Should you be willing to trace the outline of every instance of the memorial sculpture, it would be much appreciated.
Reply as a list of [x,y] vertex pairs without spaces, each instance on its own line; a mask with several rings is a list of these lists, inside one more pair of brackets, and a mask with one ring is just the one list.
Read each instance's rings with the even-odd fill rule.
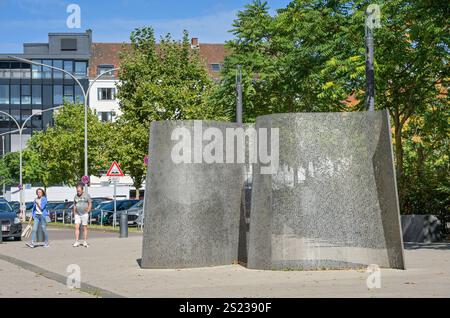
[[[388,113],[384,110],[374,112],[277,114],[257,117],[256,126],[208,121],[173,121],[155,122],[151,125],[145,210],[145,224],[141,267],[146,268],[181,268],[231,264],[244,258],[249,268],[276,270],[341,269],[366,267],[370,264],[391,268],[404,268],[403,249]],[[251,191],[250,224],[246,222],[249,213],[243,213],[243,194]],[[253,167],[253,177],[245,176],[249,164]]]
[[[150,158],[147,176],[147,187],[145,207],[144,239],[141,266],[145,268],[181,268],[231,264],[238,260],[238,248],[240,213],[243,178],[243,164],[227,163],[209,163],[209,158],[203,158],[203,152],[208,153],[207,147],[212,144],[202,138],[208,138],[209,132],[226,135],[225,128],[240,128],[239,124],[201,121],[164,121],[151,124],[149,152]],[[224,143],[220,150],[217,146],[215,156],[227,156]]]
[[248,267],[258,269],[293,270],[362,268],[370,264],[391,268],[404,268],[402,239],[388,115],[386,111],[370,112],[276,114],[259,117],[256,124],[257,128],[279,127],[279,168],[274,175],[257,174],[260,164],[255,164],[253,180]]

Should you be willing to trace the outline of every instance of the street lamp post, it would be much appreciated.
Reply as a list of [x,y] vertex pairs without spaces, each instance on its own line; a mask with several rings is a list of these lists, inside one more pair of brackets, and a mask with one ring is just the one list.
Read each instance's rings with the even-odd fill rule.
[[236,88],[237,92],[236,103],[236,122],[240,124],[242,124],[243,121],[242,116],[243,111],[242,102],[242,66],[238,65],[237,69],[236,78]]
[[[22,139],[23,131],[26,127],[27,122],[34,116],[38,115],[42,115],[44,112],[51,111],[61,108],[63,106],[56,106],[58,107],[53,107],[45,110],[41,110],[33,114],[26,118],[24,122],[20,125],[18,121],[12,116],[10,114],[0,110],[0,113],[5,115],[9,117],[15,123],[18,128],[17,130],[8,132],[8,134],[18,131],[19,133],[19,144],[20,142],[19,151],[19,179],[20,201],[20,215],[25,219],[25,206],[23,188],[23,172],[22,165],[23,167],[22,153]],[[4,134],[1,135],[4,137]]]
[[[70,76],[79,86],[83,94],[84,102],[84,112],[85,110],[84,119],[84,175],[87,176],[89,175],[88,166],[88,109],[88,99],[90,90],[94,83],[99,79],[105,75],[119,70],[119,68],[114,68],[106,71],[98,75],[88,86],[86,91],[79,80],[71,73],[63,69],[34,61],[14,56],[8,56],[9,58],[26,63],[39,66],[42,66],[62,72]],[[88,194],[88,184],[86,184],[85,189]]]

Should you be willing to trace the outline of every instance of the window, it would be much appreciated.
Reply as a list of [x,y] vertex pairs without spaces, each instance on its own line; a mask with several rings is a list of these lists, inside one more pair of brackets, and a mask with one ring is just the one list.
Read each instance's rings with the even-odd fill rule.
[[[104,64],[102,65],[98,65],[97,70],[97,75],[99,75],[112,69],[114,69],[114,65]],[[106,76],[114,76],[114,72],[110,72],[110,73],[103,75]]]
[[82,62],[78,61],[76,62],[75,63],[75,76],[79,78],[85,78],[87,75],[87,64],[86,62]]
[[78,103],[84,103],[84,96],[81,90],[80,86],[76,85],[75,88],[75,102]]
[[77,49],[77,39],[69,39],[65,38],[67,39],[61,39],[61,51],[76,51]]
[[66,101],[72,103],[74,102],[74,87],[72,86],[64,86],[64,101]]
[[11,93],[10,91],[11,97],[11,104],[16,105],[20,105],[20,85],[11,85]]
[[63,102],[63,86],[61,85],[54,85],[53,90],[53,104],[57,105],[61,105]]
[[[0,61],[0,78],[10,78],[10,62],[4,61]],[[8,101],[9,103],[9,98]],[[9,89],[8,90],[9,92]]]
[[219,72],[221,70],[222,66],[221,64],[217,63],[212,63],[214,64],[210,64],[210,66],[211,70],[215,72]]
[[98,116],[100,121],[105,122],[112,122],[117,113],[114,112],[98,112]]
[[[53,78],[56,79],[62,79],[63,77],[63,72],[55,70],[53,70]],[[53,62],[53,66],[58,68],[63,69],[63,61],[61,60],[54,60]]]
[[[73,61],[64,61],[64,68],[62,68],[70,73],[73,73]],[[72,79],[71,78],[69,75],[65,74],[64,78],[68,79]]]
[[32,104],[37,105],[42,105],[42,98],[41,85],[32,85]]
[[[42,76],[42,66],[38,65],[32,65],[32,78],[35,79],[40,79]],[[39,63],[42,63],[42,61],[40,60],[32,60]]]
[[[52,77],[52,69],[48,67],[43,66],[42,69],[42,78],[45,79],[51,79]],[[46,65],[52,66],[52,60],[43,60],[42,63]]]
[[43,105],[48,106],[52,106],[53,104],[53,89],[52,85],[43,85],[42,95],[42,99]]
[[114,100],[115,98],[115,88],[98,88],[98,100]]
[[[21,121],[23,122],[29,117],[32,115],[32,110],[23,110],[22,108],[21,113]],[[29,121],[28,121],[26,126],[29,127],[30,123]]]
[[22,105],[27,105],[31,104],[31,89],[30,85],[22,85],[21,88],[21,101]]
[[9,85],[0,85],[0,104],[9,104]]

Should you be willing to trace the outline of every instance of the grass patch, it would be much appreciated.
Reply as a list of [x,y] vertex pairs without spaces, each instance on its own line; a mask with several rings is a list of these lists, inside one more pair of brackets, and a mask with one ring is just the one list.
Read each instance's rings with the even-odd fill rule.
[[[88,229],[91,230],[97,231],[112,232],[119,232],[120,230],[119,226],[114,227],[112,226],[106,225],[102,226],[97,224],[91,224],[93,225],[88,225]],[[57,223],[53,222],[51,223],[47,223],[47,227],[54,228],[56,228],[75,229],[75,225],[73,224],[69,224]],[[128,232],[131,233],[141,233],[140,227],[133,226],[135,227],[128,227]]]

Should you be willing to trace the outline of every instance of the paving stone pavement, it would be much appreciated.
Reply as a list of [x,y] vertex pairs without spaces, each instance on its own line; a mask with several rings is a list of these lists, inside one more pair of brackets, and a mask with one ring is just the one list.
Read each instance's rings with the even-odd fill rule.
[[[108,233],[94,234],[90,240],[90,248],[72,248],[72,230],[60,229],[50,229],[50,248],[28,249],[23,242],[8,241],[0,245],[0,280],[2,287],[0,297],[160,297],[337,297],[450,297],[450,243],[420,244],[406,244],[405,254],[407,270],[381,269],[381,289],[368,289],[366,282],[369,274],[363,270],[321,271],[273,271],[253,270],[237,265],[190,269],[175,269],[155,270],[141,269],[139,265],[142,250],[142,235],[133,235],[125,239],[119,239],[117,233]],[[72,264],[79,265],[81,270],[82,291],[70,291],[63,283],[63,278],[67,277],[67,267]],[[35,273],[39,268],[45,272],[46,277]]]

